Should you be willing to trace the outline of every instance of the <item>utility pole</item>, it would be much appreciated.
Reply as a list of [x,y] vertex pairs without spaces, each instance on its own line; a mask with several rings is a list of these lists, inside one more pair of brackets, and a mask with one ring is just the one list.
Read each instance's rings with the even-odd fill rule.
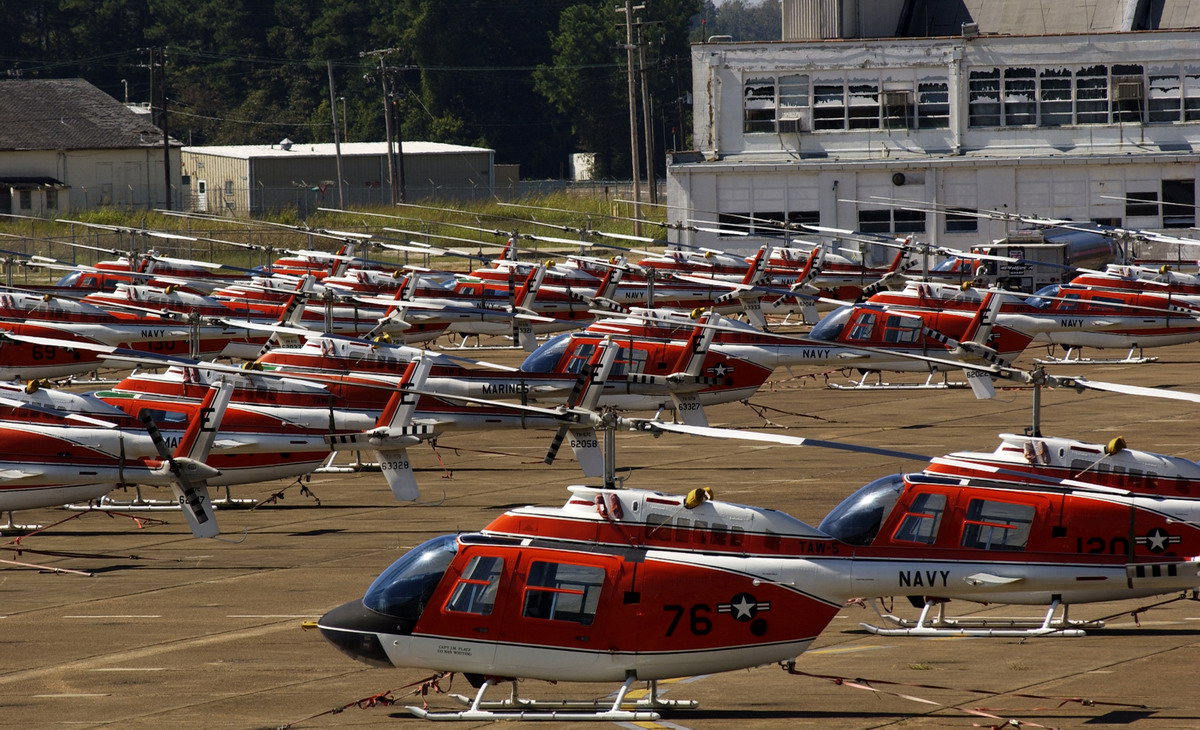
[[[168,124],[167,98],[165,80],[165,67],[166,57],[165,48],[147,48],[149,53],[150,87],[150,103],[155,122],[162,132],[164,158],[163,162],[165,209],[169,211],[173,208],[170,167],[170,148]],[[152,194],[148,189],[148,200]]]
[[625,14],[627,63],[628,91],[631,149],[631,161],[634,207],[634,234],[641,236],[641,208],[640,167],[634,63],[633,22],[633,11],[643,9],[645,5],[633,6],[631,0],[625,0],[624,8],[617,8],[616,12]]
[[327,66],[329,81],[329,93],[331,106],[332,124],[335,148],[337,184],[338,190],[339,207],[345,209],[346,203],[344,186],[343,163],[341,149],[341,140],[339,134],[339,129],[336,98],[335,92],[332,61],[327,61]]
[[360,52],[360,57],[375,56],[379,61],[379,72],[384,101],[384,116],[388,163],[388,169],[391,204],[395,205],[405,199],[403,179],[393,142],[393,128],[392,121],[394,105],[390,74],[390,69],[386,66],[385,57],[390,54],[396,52],[396,47]]
[[655,173],[654,137],[652,123],[652,111],[648,95],[648,86],[647,79],[648,71],[645,60],[645,44],[642,34],[643,22],[639,21],[637,25],[637,43],[641,90],[642,112],[646,151],[646,176],[650,203],[657,204],[658,200]]

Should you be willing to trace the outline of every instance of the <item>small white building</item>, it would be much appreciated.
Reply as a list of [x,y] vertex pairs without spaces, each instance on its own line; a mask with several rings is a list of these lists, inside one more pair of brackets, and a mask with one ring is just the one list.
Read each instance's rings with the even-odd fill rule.
[[98,208],[147,209],[166,207],[169,199],[175,204],[180,183],[179,143],[171,139],[169,146],[171,189],[168,193],[163,167],[164,151],[162,131],[150,122],[149,115],[136,112],[82,79],[0,79],[0,212],[38,216],[57,216],[66,212]]
[[[182,163],[189,180],[189,202],[193,211],[235,216],[259,215],[272,210],[295,208],[304,216],[322,207],[391,203],[386,142],[341,143],[344,201],[339,202],[336,150],[334,143],[302,144],[285,140],[279,144],[193,147],[182,148]],[[396,151],[401,154],[405,199],[410,202],[421,200],[466,200],[491,198],[495,194],[496,177],[495,152],[490,149],[440,143],[404,141]]]
[[[954,37],[830,39],[806,41],[699,44],[692,46],[695,152],[676,154],[667,170],[671,220],[696,218],[746,226],[748,218],[805,222],[864,231],[917,234],[936,243],[964,247],[1002,237],[1014,224],[900,208],[887,201],[908,200],[923,208],[935,204],[1152,229],[1187,228],[1195,224],[1196,180],[1200,170],[1200,30],[1018,35],[991,34],[971,23]],[[869,17],[878,29],[880,14],[914,3],[844,3],[816,0],[798,13],[795,0],[785,7],[785,32],[820,31],[849,18]],[[763,239],[684,232],[693,243],[739,249],[757,247]],[[957,5],[1012,9],[1021,3],[973,1]],[[839,11],[822,26],[819,4]],[[848,6],[874,8],[874,15],[844,13]],[[1036,2],[1025,4],[1025,18],[1038,11]]]

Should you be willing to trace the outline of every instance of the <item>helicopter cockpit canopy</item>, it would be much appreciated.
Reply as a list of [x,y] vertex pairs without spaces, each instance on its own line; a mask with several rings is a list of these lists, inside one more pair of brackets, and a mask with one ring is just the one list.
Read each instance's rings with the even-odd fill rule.
[[903,474],[893,474],[873,481],[854,492],[830,512],[818,526],[819,530],[845,543],[864,546],[871,544],[886,517],[900,496],[904,483]]
[[843,306],[834,310],[822,318],[812,329],[809,334],[809,339],[829,342],[833,342],[838,340],[846,323],[847,323],[854,308],[850,306]]
[[541,345],[524,360],[519,369],[523,372],[550,373],[556,372],[558,364],[570,343],[571,333],[567,332],[552,337]]
[[1049,309],[1055,301],[1049,297],[1057,297],[1061,296],[1061,286],[1057,284],[1053,284],[1041,288],[1025,299],[1027,305],[1041,309]]
[[411,631],[457,552],[457,535],[445,535],[431,539],[412,549],[395,562],[374,581],[365,593],[362,603],[368,609],[399,620],[400,628]]

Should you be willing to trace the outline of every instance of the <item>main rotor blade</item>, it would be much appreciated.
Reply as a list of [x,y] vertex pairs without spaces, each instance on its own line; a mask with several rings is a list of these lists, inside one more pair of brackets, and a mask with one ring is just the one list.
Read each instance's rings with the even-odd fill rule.
[[657,421],[644,421],[637,424],[644,430],[658,430],[710,437],[772,443],[791,446],[813,446],[862,453],[868,453],[895,458],[927,462],[931,461],[932,457],[908,452],[831,441],[710,427],[703,427]]

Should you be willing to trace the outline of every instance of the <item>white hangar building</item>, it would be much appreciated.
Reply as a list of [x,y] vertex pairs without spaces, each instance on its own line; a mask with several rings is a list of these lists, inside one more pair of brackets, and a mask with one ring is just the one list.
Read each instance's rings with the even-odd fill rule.
[[[1183,0],[1097,0],[1084,6],[1053,0],[783,0],[784,35],[793,40],[741,43],[717,37],[692,47],[694,151],[674,155],[668,167],[669,220],[696,218],[745,225],[747,216],[877,232],[914,233],[928,241],[961,248],[1001,237],[1017,224],[902,209],[884,203],[888,198],[1152,229],[1188,228],[1195,225],[1196,181],[1200,168],[1200,3]],[[726,248],[757,248],[761,239],[683,231],[684,241]]]

